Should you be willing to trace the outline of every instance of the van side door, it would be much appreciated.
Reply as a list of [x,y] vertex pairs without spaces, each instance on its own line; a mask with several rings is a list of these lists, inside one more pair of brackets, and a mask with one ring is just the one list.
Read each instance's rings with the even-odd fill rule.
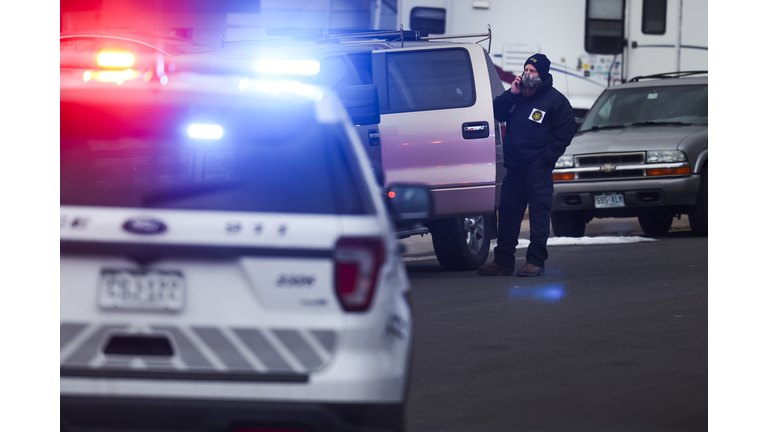
[[492,105],[492,97],[485,56],[482,47],[470,44],[453,46],[430,46],[376,51],[372,52],[373,78],[378,90],[381,113],[380,125],[382,161],[387,183],[419,183],[429,185],[433,192],[435,218],[489,214],[494,212],[494,192],[496,168],[494,119]]

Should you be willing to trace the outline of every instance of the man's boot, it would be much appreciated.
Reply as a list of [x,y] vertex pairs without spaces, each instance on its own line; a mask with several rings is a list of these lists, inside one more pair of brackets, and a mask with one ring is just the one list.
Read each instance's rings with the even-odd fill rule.
[[530,277],[542,275],[544,274],[544,268],[533,265],[527,262],[525,265],[519,268],[517,272],[517,276]]
[[489,276],[498,275],[506,275],[504,276],[512,275],[514,271],[514,268],[505,267],[494,262],[491,262],[490,264],[480,267],[477,274]]

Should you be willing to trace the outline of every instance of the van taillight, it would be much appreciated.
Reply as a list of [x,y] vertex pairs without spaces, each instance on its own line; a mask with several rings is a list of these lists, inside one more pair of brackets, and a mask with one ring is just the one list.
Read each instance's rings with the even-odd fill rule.
[[383,238],[340,238],[337,243],[334,253],[335,269],[335,290],[341,304],[345,311],[358,312],[367,310],[370,306],[375,290],[376,282],[380,268],[384,262],[385,248]]

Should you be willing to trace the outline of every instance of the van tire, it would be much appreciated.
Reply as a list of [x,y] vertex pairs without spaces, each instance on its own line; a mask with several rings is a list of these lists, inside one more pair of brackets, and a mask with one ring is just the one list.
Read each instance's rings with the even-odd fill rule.
[[705,165],[702,169],[701,173],[700,184],[696,203],[693,207],[692,211],[688,214],[691,229],[694,235],[699,236],[708,236],[708,167]]
[[436,256],[441,266],[446,270],[453,271],[476,270],[486,262],[489,252],[491,237],[493,230],[492,224],[494,219],[490,214],[480,216],[452,218],[439,220],[429,223],[429,227]]

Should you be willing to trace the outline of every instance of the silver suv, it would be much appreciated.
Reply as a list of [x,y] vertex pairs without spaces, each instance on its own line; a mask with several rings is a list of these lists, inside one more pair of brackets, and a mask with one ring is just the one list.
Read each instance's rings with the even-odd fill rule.
[[591,108],[563,156],[558,160],[553,174],[555,182],[552,215],[552,228],[556,236],[580,237],[584,235],[586,225],[592,218],[621,217],[637,217],[644,232],[652,236],[668,232],[675,216],[688,215],[692,231],[697,235],[707,235],[708,131],[708,82],[705,71],[670,73],[634,78],[628,83],[606,89]]

